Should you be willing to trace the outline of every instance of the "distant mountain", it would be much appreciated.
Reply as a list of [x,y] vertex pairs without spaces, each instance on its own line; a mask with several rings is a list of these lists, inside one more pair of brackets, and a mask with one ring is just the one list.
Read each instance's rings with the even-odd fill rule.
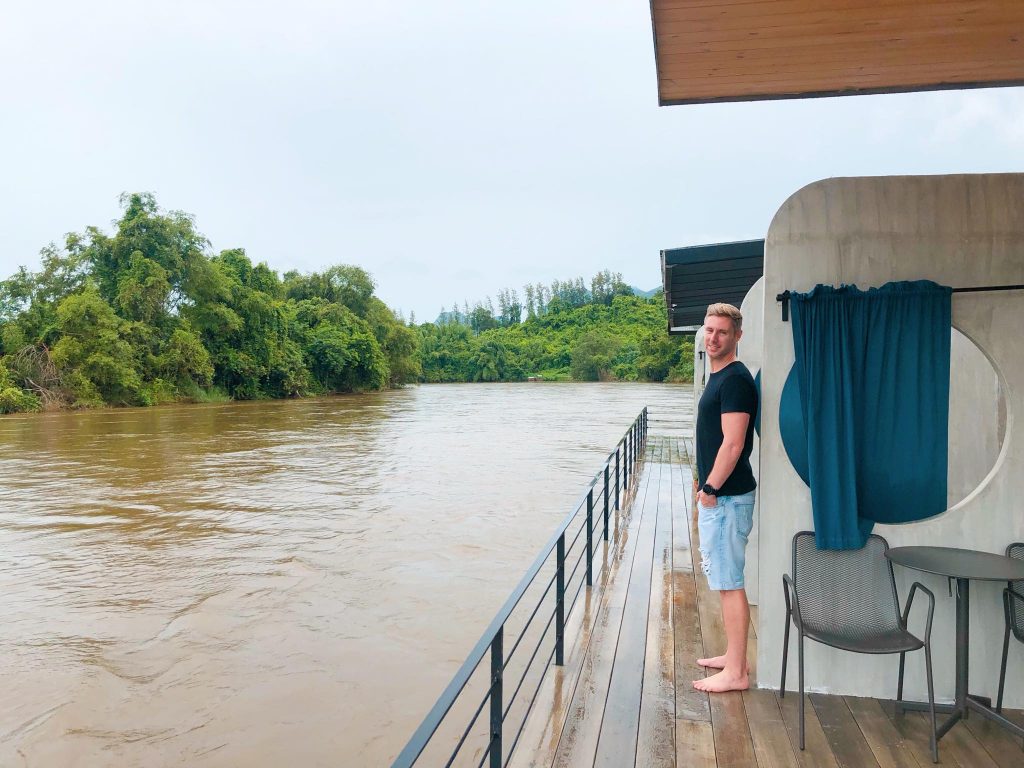
[[461,312],[449,311],[441,311],[435,321],[434,320],[435,325],[442,325],[458,323],[464,324],[468,324],[469,318]]
[[660,285],[653,289],[645,291],[635,286],[630,286],[636,296],[648,298],[661,295],[663,291]]

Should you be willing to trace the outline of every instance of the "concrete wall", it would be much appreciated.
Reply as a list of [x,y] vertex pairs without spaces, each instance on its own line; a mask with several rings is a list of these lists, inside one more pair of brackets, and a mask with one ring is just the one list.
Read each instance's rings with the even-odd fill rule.
[[950,460],[947,475],[947,506],[952,507],[964,499],[980,484],[995,465],[1004,435],[1005,417],[1005,401],[999,383],[999,378],[991,363],[979,347],[954,327],[951,342],[950,400],[948,426],[950,438],[949,451]]
[[[812,528],[809,490],[789,464],[778,432],[778,406],[783,384],[794,359],[791,331],[782,321],[775,295],[786,289],[805,291],[817,284],[855,283],[863,288],[895,280],[929,279],[955,287],[1024,283],[1024,174],[917,177],[839,178],[817,182],[797,192],[778,210],[767,235],[765,264],[761,427],[759,571],[758,685],[778,688],[784,608],[780,575],[790,569],[791,536],[798,530]],[[914,544],[952,545],[1000,553],[1010,541],[1024,540],[1024,440],[1014,432],[1014,416],[1024,410],[1024,292],[962,293],[953,296],[953,325],[975,342],[994,367],[1005,404],[992,403],[991,379],[982,366],[975,384],[963,383],[968,393],[975,390],[980,411],[996,413],[993,426],[977,428],[961,412],[973,405],[955,383],[952,404],[957,410],[951,437],[951,463],[968,461],[979,446],[998,446],[1000,430],[1004,435],[995,466],[967,497],[942,514],[922,522],[875,527],[894,546]],[[808,642],[806,648],[807,686],[812,690],[891,698],[895,692],[897,657],[854,655]],[[971,692],[995,696],[1003,627],[999,583],[973,582],[971,606]],[[913,580],[921,580],[937,597],[933,644],[937,698],[952,700],[954,664],[954,604],[945,579],[896,568],[899,588],[904,596]],[[1024,707],[1024,645],[1012,642],[1007,680],[1007,705]],[[923,653],[907,658],[907,696],[924,698]],[[911,617],[911,629],[923,629],[923,614]],[[789,688],[796,686],[796,666],[790,666]],[[896,331],[888,343],[899,343]]]
[[[738,349],[738,357],[748,368],[752,376],[756,376],[762,367],[763,341],[764,281],[763,276],[752,287],[744,299],[740,308],[743,315],[743,334]],[[760,513],[760,494],[755,494],[754,523],[748,542],[744,577],[749,601],[756,605],[759,600],[759,560],[757,556],[759,545]],[[752,451],[750,459],[755,479],[759,479],[759,462],[760,440],[755,431]]]
[[704,389],[707,377],[710,373],[706,352],[704,340],[704,328],[702,325],[696,332],[694,342],[694,394],[695,414],[696,412],[696,405],[699,401]]

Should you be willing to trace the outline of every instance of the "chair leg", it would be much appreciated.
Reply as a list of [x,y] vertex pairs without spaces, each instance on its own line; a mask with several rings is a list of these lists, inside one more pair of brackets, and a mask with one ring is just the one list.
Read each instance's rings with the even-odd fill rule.
[[930,643],[925,643],[925,650],[926,672],[928,693],[930,724],[930,743],[933,763],[939,763],[936,720],[934,696],[931,655],[930,648]]
[[805,726],[804,709],[805,705],[804,684],[804,639],[802,631],[798,631],[798,656],[799,698],[799,745],[801,750],[805,750]]
[[780,692],[780,698],[784,698],[786,687],[788,647],[791,617],[787,611],[784,633],[784,639],[782,653],[782,662]]
[[903,699],[903,692],[905,665],[905,652],[901,652],[899,658],[899,662],[898,683],[896,700],[895,705],[895,713],[897,716],[903,713],[902,703]]
[[1002,708],[1006,668],[1007,664],[1010,633],[1009,599],[1008,595],[1004,592],[1004,606],[1006,613],[1006,617],[1002,655],[996,707],[996,712],[1001,712]]

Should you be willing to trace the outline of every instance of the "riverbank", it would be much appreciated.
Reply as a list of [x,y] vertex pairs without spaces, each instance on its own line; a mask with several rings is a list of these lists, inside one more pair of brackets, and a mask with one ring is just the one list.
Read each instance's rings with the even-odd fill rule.
[[123,212],[110,235],[93,226],[43,250],[41,270],[32,273],[23,268],[0,284],[0,413],[210,401],[275,399],[396,388],[408,383],[524,381],[532,377],[563,381],[684,381],[693,376],[692,340],[666,334],[667,316],[663,298],[638,296],[614,272],[598,272],[587,285],[582,278],[525,286],[525,307],[514,290],[501,289],[497,313],[489,301],[442,313],[434,323],[408,322],[376,296],[373,277],[359,266],[336,264],[320,272],[279,274],[263,263],[254,263],[240,247],[214,253],[188,214],[161,210],[152,194],[129,194],[121,198]]

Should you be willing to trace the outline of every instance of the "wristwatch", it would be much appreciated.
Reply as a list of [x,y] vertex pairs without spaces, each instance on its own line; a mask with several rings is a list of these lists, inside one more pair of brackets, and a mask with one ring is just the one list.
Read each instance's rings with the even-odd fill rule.
[[699,489],[704,493],[708,495],[717,497],[719,494],[719,489],[717,489],[709,483],[706,483]]

